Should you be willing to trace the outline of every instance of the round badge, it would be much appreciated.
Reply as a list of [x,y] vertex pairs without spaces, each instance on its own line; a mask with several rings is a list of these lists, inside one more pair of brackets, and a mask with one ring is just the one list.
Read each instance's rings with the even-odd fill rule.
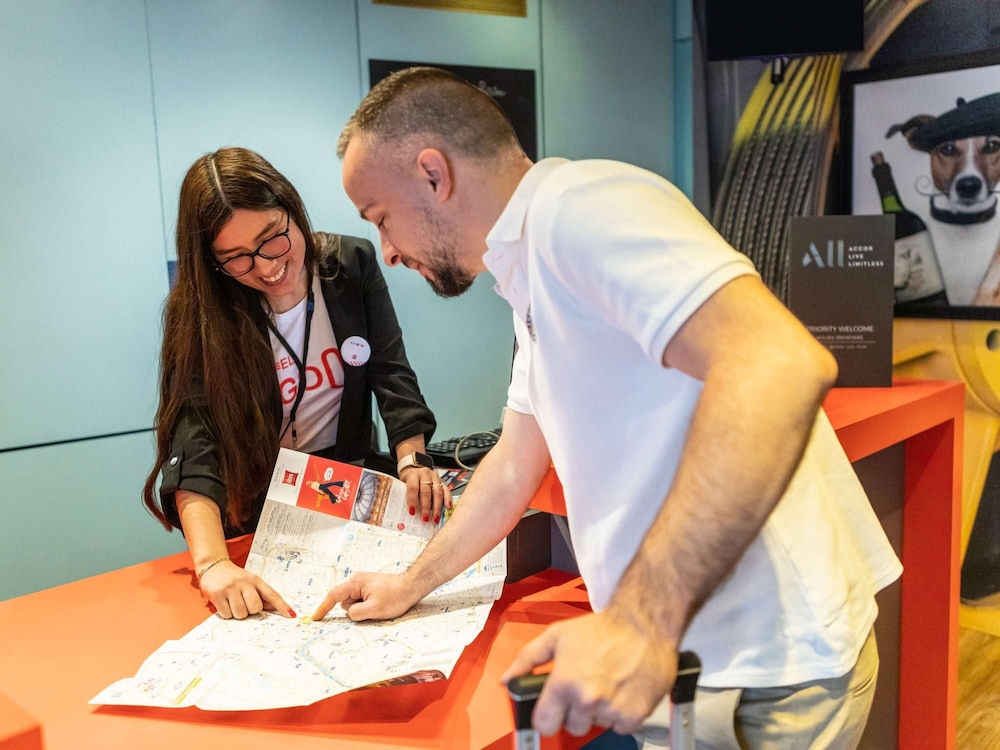
[[345,365],[357,367],[365,365],[368,361],[371,355],[371,346],[365,339],[359,336],[351,336],[344,341],[341,346],[341,356]]

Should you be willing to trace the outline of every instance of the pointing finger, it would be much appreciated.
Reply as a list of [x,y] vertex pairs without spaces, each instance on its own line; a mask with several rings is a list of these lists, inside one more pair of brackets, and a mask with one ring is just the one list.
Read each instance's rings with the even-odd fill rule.
[[330,590],[312,615],[312,620],[321,620],[339,603],[347,600],[351,598],[356,599],[360,598],[360,593],[352,593],[355,587],[352,578]]
[[296,613],[277,591],[262,581],[258,587],[258,591],[262,599],[265,603],[265,609],[272,609],[287,617],[296,617]]

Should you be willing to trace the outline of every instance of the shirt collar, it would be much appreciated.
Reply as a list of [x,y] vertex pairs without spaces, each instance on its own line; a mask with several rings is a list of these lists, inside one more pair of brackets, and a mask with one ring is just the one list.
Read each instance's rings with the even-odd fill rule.
[[519,183],[500,216],[491,229],[486,238],[487,250],[483,257],[484,264],[497,281],[496,290],[504,297],[504,290],[509,288],[518,266],[519,250],[523,244],[524,228],[527,212],[534,194],[541,182],[555,169],[567,163],[569,159],[552,157],[541,161],[532,166]]

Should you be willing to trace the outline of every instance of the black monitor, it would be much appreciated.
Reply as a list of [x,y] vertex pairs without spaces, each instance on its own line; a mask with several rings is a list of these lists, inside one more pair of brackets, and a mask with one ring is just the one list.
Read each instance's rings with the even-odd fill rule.
[[864,13],[863,0],[704,0],[706,15],[705,21],[707,60],[759,59],[763,60],[855,51],[864,49]]

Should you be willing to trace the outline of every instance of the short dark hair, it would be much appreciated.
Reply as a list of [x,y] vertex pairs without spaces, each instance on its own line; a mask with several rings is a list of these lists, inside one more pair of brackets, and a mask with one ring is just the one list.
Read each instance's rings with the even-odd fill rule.
[[442,146],[447,146],[468,158],[481,159],[492,158],[510,150],[523,151],[509,119],[494,99],[486,92],[453,74],[438,68],[422,66],[407,68],[396,72],[377,83],[363,100],[342,131],[338,143],[337,154],[342,159],[351,140],[358,135],[378,144],[394,142],[415,134],[429,134],[439,139]]

